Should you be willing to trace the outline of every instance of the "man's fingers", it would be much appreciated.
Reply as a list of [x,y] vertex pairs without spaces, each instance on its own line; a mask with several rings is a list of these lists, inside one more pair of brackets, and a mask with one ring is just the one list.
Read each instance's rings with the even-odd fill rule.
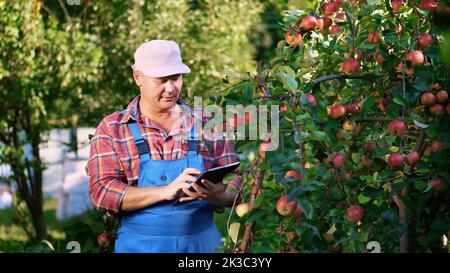
[[183,202],[195,200],[197,198],[191,197],[184,197],[180,199],[180,202]]
[[193,175],[197,175],[201,174],[201,171],[197,169],[193,168],[186,168],[183,172],[184,174]]
[[193,187],[199,195],[201,195],[202,198],[205,198],[209,192],[209,191],[206,190],[202,188],[198,185],[196,184],[192,184]]
[[190,175],[186,175],[182,178],[184,178],[184,182],[191,181],[189,182],[194,182],[198,179],[195,177]]
[[184,187],[183,186],[182,191],[190,197],[194,197],[196,194],[196,192],[191,191],[190,192],[189,187]]
[[202,179],[201,182],[207,189],[208,189],[214,184],[209,181],[210,180],[204,179]]

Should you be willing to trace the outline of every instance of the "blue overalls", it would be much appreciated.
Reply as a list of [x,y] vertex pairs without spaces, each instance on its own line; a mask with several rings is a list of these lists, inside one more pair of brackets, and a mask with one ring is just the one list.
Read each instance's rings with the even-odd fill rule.
[[[213,221],[214,205],[204,200],[197,200],[173,206],[175,200],[159,202],[146,208],[131,212],[121,213],[121,225],[115,245],[115,252],[122,253],[200,253],[219,252],[222,244],[220,235]],[[181,174],[188,167],[204,171],[203,157],[198,152],[199,140],[196,139],[196,128],[192,126],[188,143],[189,147],[188,156],[180,159],[166,160],[152,160],[148,144],[143,138],[135,121],[131,118],[128,125],[132,133],[140,158],[139,168],[138,187],[150,187],[161,186],[169,184]]]

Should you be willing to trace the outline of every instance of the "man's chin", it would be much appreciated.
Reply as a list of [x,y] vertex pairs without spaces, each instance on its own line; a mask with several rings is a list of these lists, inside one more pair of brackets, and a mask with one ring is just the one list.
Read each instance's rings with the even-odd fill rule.
[[159,104],[162,109],[170,110],[171,109],[176,105],[176,99],[168,101],[161,100]]

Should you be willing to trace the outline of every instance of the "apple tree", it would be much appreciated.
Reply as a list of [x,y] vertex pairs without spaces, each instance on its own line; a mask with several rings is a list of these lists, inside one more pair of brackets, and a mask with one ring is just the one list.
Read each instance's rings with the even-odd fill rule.
[[285,39],[279,42],[274,59],[259,67],[254,75],[249,73],[224,93],[209,98],[219,105],[233,104],[278,106],[280,110],[279,121],[279,145],[275,151],[264,150],[271,145],[267,140],[237,141],[237,150],[242,156],[244,203],[233,208],[228,226],[230,235],[226,242],[226,251],[245,252],[448,252],[442,241],[450,229],[449,196],[449,137],[450,105],[448,101],[449,71],[442,62],[439,50],[444,41],[441,30],[433,25],[433,17],[437,14],[448,13],[448,7],[433,0],[360,0],[344,1],[316,1],[309,10],[288,10],[284,21]]

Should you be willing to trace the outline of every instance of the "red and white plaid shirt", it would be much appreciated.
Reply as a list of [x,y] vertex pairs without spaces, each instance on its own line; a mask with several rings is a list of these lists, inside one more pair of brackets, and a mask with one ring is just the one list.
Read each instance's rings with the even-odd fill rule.
[[[152,160],[165,160],[178,159],[187,156],[188,146],[185,141],[195,119],[190,115],[186,115],[182,122],[174,128],[167,134],[159,124],[146,117],[140,115],[139,102],[140,96],[136,96],[130,103],[124,113],[116,112],[105,117],[98,126],[90,144],[90,157],[86,167],[86,171],[89,177],[89,192],[95,206],[100,209],[104,209],[107,213],[112,214],[119,212],[124,194],[130,185],[137,186],[139,170],[139,155],[131,132],[127,124],[130,118],[135,119],[142,131],[143,138],[147,140],[151,154]],[[204,140],[200,143],[198,153],[203,156],[205,169],[225,165],[238,161],[237,154],[234,152],[232,142],[223,139]],[[237,189],[243,185],[237,171],[228,186]],[[192,109],[185,104],[181,106],[192,114]]]

